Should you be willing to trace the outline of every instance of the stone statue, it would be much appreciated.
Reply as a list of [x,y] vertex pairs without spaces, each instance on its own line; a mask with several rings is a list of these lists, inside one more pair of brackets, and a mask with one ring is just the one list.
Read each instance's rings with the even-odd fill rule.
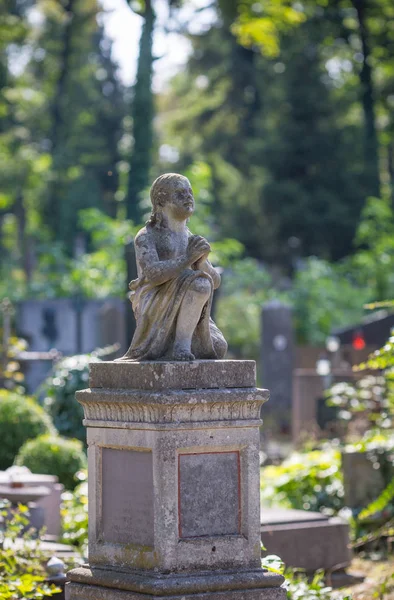
[[181,175],[171,173],[162,175],[155,180],[150,191],[153,210],[146,226],[139,231],[135,238],[135,248],[138,278],[130,283],[132,305],[136,320],[136,329],[130,348],[120,361],[164,360],[189,361],[196,359],[222,359],[226,354],[227,344],[221,332],[210,317],[213,293],[220,285],[220,275],[207,259],[211,249],[207,240],[200,236],[191,234],[186,224],[194,211],[194,199],[191,186],[187,178]]

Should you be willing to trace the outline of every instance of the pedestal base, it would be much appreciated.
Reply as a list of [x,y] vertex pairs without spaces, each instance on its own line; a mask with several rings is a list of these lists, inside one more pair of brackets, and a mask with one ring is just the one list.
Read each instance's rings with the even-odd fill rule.
[[286,591],[281,587],[284,577],[261,570],[259,503],[259,442],[260,410],[270,393],[255,387],[255,364],[251,361],[195,361],[187,364],[181,362],[101,363],[91,365],[90,390],[77,392],[77,399],[83,405],[89,451],[89,566],[71,570],[66,590],[66,600],[286,600]]
[[286,590],[280,587],[285,579],[280,575],[259,569],[247,571],[217,571],[213,573],[154,575],[148,573],[120,571],[110,569],[92,568],[87,566],[75,569],[68,574],[69,582],[66,586],[66,600],[212,600],[243,600],[286,600]]

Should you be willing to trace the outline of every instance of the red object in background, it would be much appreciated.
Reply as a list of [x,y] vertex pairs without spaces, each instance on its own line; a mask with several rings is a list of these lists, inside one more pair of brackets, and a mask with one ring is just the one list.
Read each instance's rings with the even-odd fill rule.
[[365,348],[366,344],[362,331],[357,331],[359,332],[355,332],[353,337],[352,346],[355,350],[362,350]]

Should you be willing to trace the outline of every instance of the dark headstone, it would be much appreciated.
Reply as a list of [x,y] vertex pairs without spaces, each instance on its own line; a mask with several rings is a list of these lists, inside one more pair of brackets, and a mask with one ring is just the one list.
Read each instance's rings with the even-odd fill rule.
[[270,390],[270,399],[266,407],[265,412],[276,417],[271,421],[276,424],[279,433],[286,434],[290,433],[292,390],[292,384],[294,353],[294,339],[291,308],[277,300],[263,305],[262,311],[262,339],[261,350],[262,386]]

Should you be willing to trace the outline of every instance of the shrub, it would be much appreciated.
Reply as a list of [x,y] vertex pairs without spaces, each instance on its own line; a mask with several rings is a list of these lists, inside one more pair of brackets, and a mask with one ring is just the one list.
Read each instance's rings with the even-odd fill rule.
[[29,468],[33,473],[50,474],[58,476],[60,482],[64,485],[66,489],[73,489],[78,482],[75,477],[77,472],[87,467],[87,460],[83,448],[83,444],[78,440],[68,439],[53,435],[44,435],[32,440],[26,442],[21,448],[15,461],[16,465],[23,465]]
[[40,598],[46,598],[54,594],[58,594],[61,590],[53,585],[46,582],[47,576],[44,565],[47,559],[40,549],[40,544],[33,536],[31,530],[26,530],[28,523],[28,510],[26,506],[19,505],[17,509],[10,509],[9,504],[3,502],[0,507],[0,516],[8,517],[5,521],[5,529],[2,533],[8,544],[0,544],[0,599],[5,600],[34,600]]
[[88,543],[88,493],[87,474],[85,470],[77,474],[78,481],[81,481],[72,492],[65,492],[62,496],[62,527],[63,533],[61,542],[72,545],[78,547],[83,556],[86,556]]
[[302,453],[293,453],[279,466],[269,466],[262,469],[261,476],[261,485],[262,501],[264,505],[315,511],[320,510],[333,514],[343,508],[343,498],[344,494],[341,467],[341,458],[340,453],[337,449],[327,448],[321,451],[314,451]]
[[82,407],[75,398],[75,392],[88,387],[89,371],[89,363],[99,361],[101,356],[107,356],[113,353],[119,348],[115,345],[94,351],[92,354],[70,356],[59,361],[54,367],[50,375],[42,386],[39,394],[45,409],[51,416],[58,432],[66,437],[79,439],[86,444],[86,430],[82,423],[84,416]]
[[0,469],[5,469],[12,465],[19,450],[26,441],[43,434],[54,433],[54,428],[50,418],[40,405],[35,402],[32,398],[18,394],[4,389],[0,389],[0,437],[1,441],[0,458]]

